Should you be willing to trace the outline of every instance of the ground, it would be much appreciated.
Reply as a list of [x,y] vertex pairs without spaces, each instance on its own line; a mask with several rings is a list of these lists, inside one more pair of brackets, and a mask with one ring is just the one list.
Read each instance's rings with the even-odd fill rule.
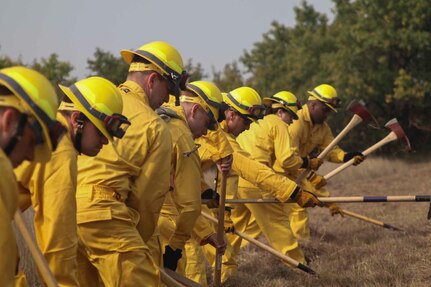
[[[331,217],[328,210],[323,208],[310,209],[310,222],[312,234],[311,242],[302,243],[305,254],[311,261],[309,266],[319,273],[317,278],[303,272],[290,269],[270,254],[254,246],[245,247],[239,259],[239,276],[223,286],[269,286],[273,287],[290,286],[344,286],[431,286],[431,225],[427,218],[429,203],[353,203],[341,205],[344,208],[371,217],[402,228],[404,232],[393,231],[349,217]],[[422,158],[415,157],[414,160],[407,161],[370,158],[359,166],[350,168],[331,179],[327,186],[332,196],[375,195],[431,195],[430,186],[431,163]],[[325,163],[322,168],[322,175],[333,169],[335,165]],[[20,263],[29,266],[28,255],[24,255]],[[30,286],[37,286],[34,270]],[[266,242],[264,237],[258,239]]]

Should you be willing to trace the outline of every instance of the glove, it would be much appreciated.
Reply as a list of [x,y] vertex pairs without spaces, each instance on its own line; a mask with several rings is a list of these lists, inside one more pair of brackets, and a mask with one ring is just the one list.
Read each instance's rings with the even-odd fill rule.
[[343,218],[344,216],[344,214],[342,209],[335,203],[328,203],[326,206],[328,207],[330,212],[331,216],[333,216],[337,214],[340,214]]
[[315,173],[316,172],[311,172],[309,176],[307,178],[316,189],[319,189],[326,185],[327,183],[326,179],[322,176]]
[[318,158],[310,158],[306,157],[301,159],[303,159],[303,165],[300,167],[305,168],[307,168],[315,171],[319,169],[319,167],[323,164],[323,160]]
[[228,206],[225,206],[224,217],[224,225],[225,233],[234,233],[234,224],[231,218],[231,213],[232,207]]
[[296,203],[302,207],[306,208],[307,207],[315,207],[316,205],[322,207],[323,203],[318,200],[316,196],[312,193],[301,189],[302,188],[297,187],[293,193],[292,192],[291,198],[296,201]]
[[179,259],[181,259],[182,255],[182,250],[180,249],[176,249],[175,251],[168,245],[166,245],[165,248],[165,252],[163,255],[163,266],[166,268],[168,268],[174,271],[176,271]]
[[361,152],[357,151],[351,151],[353,152],[349,152],[345,153],[343,160],[345,163],[353,158],[354,158],[353,166],[354,164],[354,166],[358,165],[364,161],[365,159],[365,157]]
[[201,193],[201,198],[202,200],[206,200],[205,204],[209,207],[207,208],[217,208],[219,205],[220,198],[219,194],[212,189],[208,189]]

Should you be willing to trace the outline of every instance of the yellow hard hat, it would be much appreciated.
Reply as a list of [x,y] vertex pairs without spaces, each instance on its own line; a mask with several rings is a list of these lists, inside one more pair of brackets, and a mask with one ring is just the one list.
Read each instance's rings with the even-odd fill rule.
[[61,104],[59,110],[77,110],[83,113],[102,133],[109,141],[113,142],[113,137],[122,138],[130,123],[126,117],[121,114],[123,106],[122,96],[118,89],[113,83],[106,79],[101,77],[90,77],[79,81],[69,87],[59,85],[64,94],[72,101],[73,105],[63,102]]
[[337,112],[337,108],[339,108],[341,103],[340,99],[337,97],[337,93],[335,89],[335,88],[330,85],[326,84],[321,84],[313,89],[312,91],[308,91],[309,95],[310,95],[308,99],[309,100],[318,100],[324,103],[329,107],[336,112]]
[[273,109],[282,108],[287,111],[292,115],[294,119],[298,119],[297,113],[301,106],[296,96],[292,93],[288,91],[282,91],[277,93],[271,97],[264,98],[263,100],[264,104],[273,108]]
[[[121,50],[121,54],[123,58],[130,66],[129,71],[137,71],[154,70],[167,78],[169,83],[169,90],[171,94],[176,95],[180,94],[181,89],[184,89],[187,78],[187,74],[184,68],[182,57],[176,48],[165,42],[160,41],[156,41],[144,45],[135,50]],[[133,59],[136,56],[142,58],[150,62],[152,65],[148,65],[141,63],[132,63]]]
[[209,115],[211,123],[209,128],[214,129],[222,111],[224,110],[223,100],[222,95],[218,87],[214,84],[210,82],[204,81],[195,81],[190,83],[186,84],[186,89],[192,92],[197,95],[200,100],[196,101],[196,98],[193,98],[185,96],[184,95],[180,97],[180,102],[192,102],[200,104],[205,110],[209,111]]
[[[0,85],[4,86],[14,94],[21,102],[21,105],[11,98],[0,103],[1,105],[14,107],[21,112],[29,115],[37,119],[31,126],[36,136],[35,156],[34,161],[41,162],[46,162],[50,159],[52,151],[55,149],[61,137],[64,133],[65,129],[56,119],[56,113],[58,105],[58,100],[54,88],[47,78],[37,71],[21,66],[5,68],[0,70]],[[1,97],[4,99],[9,97]]]
[[262,104],[261,98],[257,91],[249,87],[240,87],[231,91],[224,96],[223,99],[226,104],[241,114],[249,118],[253,121],[255,121],[263,116],[265,108]]

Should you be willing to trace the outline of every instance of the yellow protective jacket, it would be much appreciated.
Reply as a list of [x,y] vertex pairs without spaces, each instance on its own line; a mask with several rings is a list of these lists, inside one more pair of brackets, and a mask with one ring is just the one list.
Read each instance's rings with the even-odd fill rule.
[[[234,165],[236,170],[241,170],[238,186],[248,188],[259,187],[263,192],[269,196],[275,197],[283,202],[286,201],[297,186],[293,181],[284,176],[275,173],[272,168],[275,162],[276,162],[285,169],[298,169],[302,164],[302,159],[294,153],[290,146],[290,139],[286,124],[277,115],[267,115],[261,120],[251,125],[249,130],[246,130],[237,137],[238,148],[242,153],[241,160],[236,160],[234,153]],[[244,173],[245,171],[254,173],[253,178]],[[236,167],[241,163],[241,167]]]
[[[302,157],[308,156],[316,147],[320,152],[330,144],[334,138],[331,130],[329,126],[326,122],[322,124],[313,124],[311,119],[309,110],[307,105],[304,105],[302,109],[298,111],[298,120],[296,120],[288,127],[291,138],[291,147]],[[343,162],[345,152],[336,145],[329,153],[326,158],[329,161],[337,163]]]
[[159,113],[166,122],[172,138],[171,175],[173,186],[173,190],[168,193],[162,208],[162,213],[176,216],[176,220],[175,230],[169,240],[169,245],[174,249],[183,249],[186,242],[190,237],[195,223],[201,211],[201,176],[200,161],[196,145],[186,119],[182,106],[164,106]]
[[0,250],[1,254],[0,259],[0,281],[2,286],[10,287],[14,286],[15,279],[14,279],[16,267],[16,261],[18,256],[15,236],[12,227],[12,220],[18,205],[18,193],[17,182],[16,182],[11,163],[5,153],[0,148],[0,170],[2,174],[0,180]]
[[[20,194],[26,193],[31,195],[31,203],[35,212],[34,220],[35,232],[38,244],[52,271],[60,286],[78,286],[77,269],[77,263],[78,239],[76,225],[76,205],[77,157],[78,153],[74,147],[68,131],[63,137],[59,143],[57,148],[52,154],[50,161],[45,164],[25,162],[15,169]],[[62,124],[70,129],[68,121],[61,113],[57,113],[57,118]],[[20,202],[20,206],[27,206],[28,204]]]
[[[133,81],[127,81],[119,87],[123,97],[123,113],[130,120],[131,124],[123,138],[115,141],[115,146],[110,144],[104,147],[96,157],[80,156],[78,162],[78,191],[83,194],[95,187],[102,189],[106,187],[115,192],[118,199],[125,202],[127,206],[137,211],[141,218],[137,227],[144,241],[148,240],[154,233],[162,205],[169,187],[169,178],[171,162],[171,137],[165,123],[150,107],[147,96],[141,87]],[[78,212],[85,216],[89,220],[97,220],[98,213],[90,207],[83,211],[78,205]],[[104,208],[98,203],[98,212],[102,208],[115,216],[116,211],[110,208],[109,201]]]

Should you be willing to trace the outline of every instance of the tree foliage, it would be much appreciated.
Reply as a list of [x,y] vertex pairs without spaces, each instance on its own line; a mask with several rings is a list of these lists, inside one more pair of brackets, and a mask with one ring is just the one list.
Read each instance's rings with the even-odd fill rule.
[[116,85],[118,85],[124,82],[127,76],[128,69],[128,65],[120,56],[118,57],[114,56],[111,52],[96,48],[92,59],[87,59],[87,67],[91,72],[90,76],[100,76],[110,80]]
[[225,65],[223,71],[218,72],[213,69],[213,82],[219,87],[222,92],[228,92],[234,89],[244,85],[244,81],[240,70],[236,61]]

